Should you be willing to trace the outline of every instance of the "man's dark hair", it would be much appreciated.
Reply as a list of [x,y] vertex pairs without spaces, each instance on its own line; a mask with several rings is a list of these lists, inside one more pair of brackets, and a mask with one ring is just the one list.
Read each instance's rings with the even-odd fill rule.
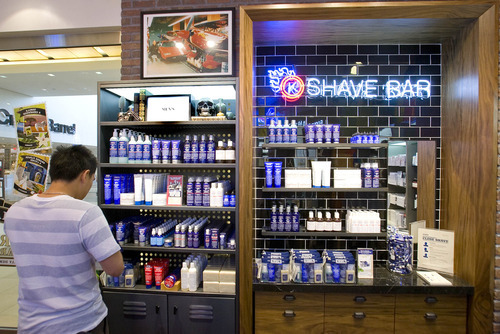
[[72,146],[59,146],[51,156],[49,172],[52,181],[61,180],[70,182],[77,178],[82,172],[88,169],[91,175],[95,173],[97,166],[97,159],[89,149],[81,145],[76,145]]

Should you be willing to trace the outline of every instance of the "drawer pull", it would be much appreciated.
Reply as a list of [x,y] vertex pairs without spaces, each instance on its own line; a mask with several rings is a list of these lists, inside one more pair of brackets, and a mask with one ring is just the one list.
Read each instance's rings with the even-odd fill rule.
[[353,302],[360,303],[366,302],[366,297],[362,296],[355,296],[353,300],[355,301]]
[[428,313],[425,313],[424,317],[426,320],[430,320],[433,321],[437,320],[437,314],[430,312],[426,312]]
[[283,316],[286,317],[294,317],[296,316],[293,310],[286,310],[283,312]]
[[297,298],[293,295],[286,295],[282,298],[286,301],[293,301]]
[[354,312],[352,316],[354,317],[352,318],[358,319],[362,319],[366,318],[366,314],[363,312]]
[[438,302],[438,299],[435,297],[426,297],[425,300],[425,302],[429,304],[433,304]]

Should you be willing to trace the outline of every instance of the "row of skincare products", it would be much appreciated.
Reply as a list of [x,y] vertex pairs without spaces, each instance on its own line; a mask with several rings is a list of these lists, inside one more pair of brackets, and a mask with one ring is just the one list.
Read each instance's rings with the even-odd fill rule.
[[203,272],[203,292],[224,293],[235,293],[236,289],[236,266],[234,257],[229,256],[225,254],[217,254],[212,256]]
[[391,204],[395,205],[402,208],[406,208],[406,197],[404,193],[388,193],[388,203]]
[[339,251],[325,250],[323,253],[324,262],[323,269],[323,275],[324,283],[344,284],[349,283],[355,283],[356,279],[355,265],[355,261],[354,257],[350,252],[346,251]]
[[201,234],[204,228],[209,222],[207,217],[202,217],[198,218],[194,217],[188,217],[180,223],[175,226],[174,238],[174,242],[173,246],[176,248],[199,248],[203,241],[203,238]]
[[350,143],[359,144],[376,144],[380,143],[380,139],[379,135],[372,133],[355,133],[355,134],[351,136]]
[[309,211],[307,220],[306,221],[306,231],[316,231],[321,232],[325,231],[329,232],[331,231],[338,232],[342,231],[342,223],[340,217],[340,215],[336,210],[332,219],[331,212],[327,211],[326,210],[324,218],[322,211],[317,211],[315,216],[314,211]]
[[268,127],[268,143],[297,143],[297,126],[295,120],[291,120],[291,124],[286,118],[283,125],[280,119],[275,120],[271,118],[270,124]]
[[234,226],[228,221],[224,222],[218,221],[220,222],[213,222],[204,228],[205,232],[204,237],[204,245],[206,249],[235,249],[236,245]]
[[140,276],[139,271],[139,264],[134,265],[129,262],[124,262],[124,270],[120,276],[112,276],[107,274],[103,271],[99,277],[103,286],[110,287],[120,287],[133,288]]
[[387,231],[387,243],[388,255],[387,266],[390,271],[401,274],[410,274],[413,270],[413,240],[412,236],[405,232],[391,226],[388,226]]
[[331,168],[331,161],[311,161],[312,169],[312,188],[330,188]]
[[339,143],[340,137],[340,124],[308,124],[304,126],[305,140],[306,143]]
[[323,258],[317,250],[293,250],[293,248],[290,252],[291,273],[290,276],[292,281],[298,283],[323,283]]
[[398,155],[389,156],[388,159],[388,166],[405,167],[406,167],[406,161],[407,157],[406,154],[396,154]]
[[264,165],[265,165],[266,187],[269,188],[275,187],[276,188],[280,188],[281,186],[282,164],[282,162],[265,162]]
[[133,193],[133,174],[106,174],[103,179],[104,189],[104,204],[115,204],[117,205],[122,203],[122,199],[126,200],[126,196],[122,195],[123,194]]
[[229,180],[222,180],[218,181],[215,177],[211,176],[201,177],[192,176],[188,178],[186,186],[186,206],[227,207],[235,207],[236,202],[234,190]]
[[299,211],[297,205],[293,205],[293,211],[291,205],[287,205],[285,210],[283,204],[279,204],[279,211],[276,206],[278,205],[274,204],[271,209],[270,222],[270,231],[289,232],[300,232],[300,216]]
[[207,136],[203,133],[199,138],[197,134],[192,136],[186,134],[182,147],[182,152],[183,156],[182,163],[235,163],[235,150],[234,143],[228,139],[227,144],[221,140],[215,141],[214,136],[212,135],[208,135],[208,141],[206,140]]
[[381,220],[380,215],[377,211],[357,210],[348,210],[346,214],[346,232],[355,233],[381,233]]
[[144,133],[139,133],[126,128],[124,129],[114,129],[113,134],[110,140],[109,163],[151,163],[152,157],[151,155],[152,151],[152,143],[149,135],[145,135]]
[[185,291],[196,292],[203,278],[203,271],[207,265],[208,259],[205,254],[190,254],[183,263],[180,271],[181,283],[181,290]]
[[362,186],[364,188],[379,188],[380,186],[380,173],[377,162],[373,162],[373,163],[366,162],[361,164],[361,168]]
[[406,187],[406,173],[402,171],[397,171],[395,172],[389,172],[387,183],[390,185],[394,185],[402,187]]
[[177,219],[170,219],[167,221],[162,223],[151,228],[148,226],[142,226],[138,227],[139,235],[139,245],[146,245],[148,240],[151,247],[167,247],[168,243],[167,239],[173,234],[173,230],[177,223]]
[[146,288],[149,289],[155,286],[157,290],[161,289],[161,284],[167,273],[168,273],[169,269],[170,260],[167,258],[153,258],[144,265],[144,275]]

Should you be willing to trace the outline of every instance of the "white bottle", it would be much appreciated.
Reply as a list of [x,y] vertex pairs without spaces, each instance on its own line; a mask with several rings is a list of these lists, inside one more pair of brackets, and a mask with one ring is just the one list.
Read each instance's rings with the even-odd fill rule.
[[143,144],[143,150],[142,163],[150,163],[152,162],[151,157],[151,148],[152,144],[149,135],[146,135]]
[[141,134],[139,134],[137,138],[136,145],[136,152],[135,163],[143,163],[143,153],[144,143],[143,138]]
[[314,213],[313,211],[309,211],[309,216],[306,222],[306,227],[307,231],[315,231],[316,229],[316,221],[314,217]]
[[128,147],[128,163],[135,163],[136,155],[136,141],[134,135],[132,135],[129,140]]
[[283,129],[283,143],[290,143],[291,132],[291,128],[289,124],[288,119],[285,119]]
[[297,128],[296,121],[294,120],[291,121],[290,130],[290,142],[293,143],[297,143]]
[[216,206],[216,202],[217,182],[212,182],[210,190],[210,207],[214,207]]
[[122,130],[118,141],[118,163],[128,163],[128,139],[125,134],[125,131]]
[[331,217],[331,214],[328,210],[325,214],[324,230],[327,231],[333,231],[333,221]]
[[324,223],[322,212],[319,211],[317,214],[316,227],[316,231],[324,231],[325,229],[325,221]]
[[196,291],[198,287],[197,282],[198,273],[197,271],[196,264],[193,262],[192,262],[188,271],[188,290],[192,292]]
[[217,182],[216,201],[217,207],[223,207],[223,199],[224,193],[223,184],[219,182]]
[[118,134],[118,129],[114,129],[113,134],[113,135],[110,139],[109,158],[109,163],[118,163],[118,140],[119,142]]
[[184,291],[188,291],[189,289],[188,281],[189,273],[189,269],[186,262],[184,261],[182,265],[181,272],[181,290]]
[[280,119],[279,121],[278,119],[276,129],[276,143],[283,143],[283,126]]
[[276,126],[273,118],[272,120],[271,118],[270,125],[268,128],[268,142],[271,143],[275,143],[276,141]]

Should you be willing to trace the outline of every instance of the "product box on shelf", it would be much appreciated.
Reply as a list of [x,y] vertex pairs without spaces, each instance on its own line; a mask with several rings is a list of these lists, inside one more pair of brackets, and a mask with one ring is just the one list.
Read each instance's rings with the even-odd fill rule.
[[334,188],[362,188],[361,169],[354,169],[333,169],[334,184]]
[[285,169],[285,188],[312,188],[311,169]]
[[167,183],[167,205],[178,206],[182,206],[183,190],[183,175],[169,175]]

